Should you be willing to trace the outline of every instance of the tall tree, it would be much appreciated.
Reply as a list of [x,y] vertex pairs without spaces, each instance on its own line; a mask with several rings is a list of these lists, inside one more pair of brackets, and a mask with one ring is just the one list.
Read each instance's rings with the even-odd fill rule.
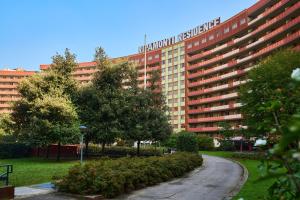
[[[21,138],[32,145],[41,146],[47,146],[54,143],[57,143],[60,151],[60,145],[65,143],[74,141],[73,139],[77,137],[79,132],[78,119],[73,103],[76,98],[77,92],[77,86],[75,81],[71,76],[75,66],[76,66],[75,55],[71,54],[67,48],[64,55],[54,55],[50,69],[43,73],[37,74],[22,81],[18,87],[20,93],[22,98],[13,105],[12,118],[16,125],[15,129]],[[60,155],[58,150],[58,160]]]
[[300,85],[292,84],[291,73],[296,66],[300,66],[300,53],[289,49],[285,50],[281,50],[262,61],[253,69],[249,73],[247,83],[241,87],[240,92],[241,101],[243,105],[242,112],[245,118],[245,122],[251,132],[255,133],[257,135],[263,135],[270,133],[282,134],[282,128],[287,125],[287,122],[291,116],[295,113],[300,103]]

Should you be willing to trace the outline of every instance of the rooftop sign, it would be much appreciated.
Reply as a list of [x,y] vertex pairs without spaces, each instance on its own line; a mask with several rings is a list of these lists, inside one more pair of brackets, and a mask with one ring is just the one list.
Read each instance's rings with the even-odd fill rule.
[[164,47],[174,44],[177,42],[183,41],[187,39],[191,38],[200,34],[212,28],[221,23],[220,17],[208,22],[207,22],[194,28],[187,31],[179,34],[179,35],[168,38],[145,45],[139,47],[138,50],[139,53],[143,53],[146,46],[147,51],[150,51]]

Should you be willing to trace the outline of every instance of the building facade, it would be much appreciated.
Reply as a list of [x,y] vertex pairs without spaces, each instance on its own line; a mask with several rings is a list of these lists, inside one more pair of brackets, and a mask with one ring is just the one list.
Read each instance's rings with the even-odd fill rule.
[[[220,122],[226,122],[230,124],[233,129],[238,129],[243,128],[242,123],[243,116],[240,111],[241,104],[238,95],[238,88],[247,81],[247,72],[256,65],[259,61],[278,49],[288,47],[300,49],[300,2],[296,0],[260,0],[255,4],[232,17],[226,21],[183,41],[147,52],[147,71],[152,69],[157,70],[161,70],[162,78],[162,88],[171,111],[171,121],[175,131],[179,131],[183,129],[193,132],[208,134],[218,134],[220,128]],[[144,79],[143,71],[144,59],[144,52],[129,57],[129,59],[134,61],[140,69],[140,80]],[[150,48],[157,47],[157,42],[150,45],[146,45],[146,48]],[[192,29],[189,34],[197,33],[197,29]],[[154,53],[157,59],[152,59]],[[153,68],[153,62],[155,62],[155,68]]]
[[12,70],[6,69],[8,70],[0,70],[0,113],[10,113],[11,111],[11,106],[13,102],[20,99],[20,95],[18,92],[17,87],[21,80],[26,77],[30,76],[36,73],[37,72],[31,71],[26,71],[22,69],[16,69]]

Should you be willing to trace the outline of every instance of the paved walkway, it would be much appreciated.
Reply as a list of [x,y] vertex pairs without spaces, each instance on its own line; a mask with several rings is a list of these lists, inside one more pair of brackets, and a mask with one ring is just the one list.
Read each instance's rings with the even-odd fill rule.
[[[236,192],[243,181],[243,169],[236,163],[222,158],[203,155],[204,161],[203,166],[195,170],[186,176],[185,177],[161,184],[136,191],[130,194],[119,197],[118,200],[124,199],[129,200],[204,200],[219,200],[230,199],[232,195]],[[50,193],[30,197],[24,199],[29,200],[75,200],[75,197],[67,196],[56,193]]]

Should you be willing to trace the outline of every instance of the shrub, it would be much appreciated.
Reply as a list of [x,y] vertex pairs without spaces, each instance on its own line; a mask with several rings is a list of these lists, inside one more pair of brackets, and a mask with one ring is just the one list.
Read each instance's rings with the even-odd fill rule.
[[30,156],[31,148],[28,146],[22,143],[0,143],[0,159],[14,158],[18,158]]
[[[101,147],[95,146],[90,146],[88,150],[88,154],[91,156],[99,156],[118,157],[131,156],[135,156],[136,154],[136,148],[130,147],[115,146],[106,148],[105,149],[103,154],[102,151]],[[154,148],[141,148],[140,151],[140,156],[150,156],[161,155],[162,153]]]
[[199,150],[213,150],[214,148],[214,143],[213,138],[208,136],[202,135],[201,135],[197,137],[198,142],[198,146]]
[[170,148],[176,148],[177,142],[178,134],[172,134],[168,139],[168,140],[163,143],[163,146]]
[[218,147],[218,150],[225,151],[235,151],[236,149],[235,150],[235,145],[233,141],[231,140],[221,140],[220,143],[220,147]]
[[262,152],[234,152],[231,157],[234,158],[239,159],[243,159],[258,160],[265,160],[266,158],[266,154]]
[[82,166],[80,165],[76,165],[69,170],[69,173],[60,180],[55,181],[55,185],[57,186],[59,191],[81,194],[100,194],[107,198],[111,198],[130,191],[148,186],[149,186],[181,176],[195,168],[202,165],[202,159],[198,154],[184,153],[176,153],[171,155],[167,155],[160,157],[152,157],[142,158],[138,157],[130,158],[129,157],[116,159],[104,159],[89,162]]
[[198,152],[198,145],[197,136],[193,133],[183,131],[179,133],[177,140],[177,150],[179,151],[194,152]]

